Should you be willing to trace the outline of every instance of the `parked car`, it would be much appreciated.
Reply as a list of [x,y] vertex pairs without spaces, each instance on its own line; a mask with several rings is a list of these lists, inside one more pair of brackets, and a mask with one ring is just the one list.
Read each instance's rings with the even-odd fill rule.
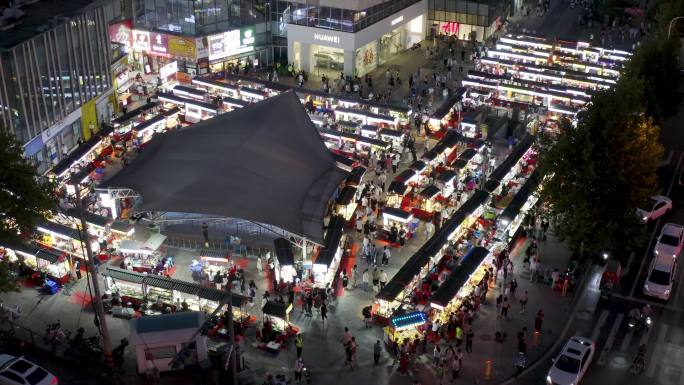
[[676,270],[677,264],[676,259],[669,255],[657,255],[652,262],[644,286],[643,293],[648,296],[659,298],[663,300],[668,300],[670,297],[672,288],[676,274]]
[[684,241],[684,226],[672,223],[667,223],[662,228],[654,249],[655,256],[666,255],[675,258],[680,254]]
[[0,385],[58,385],[58,378],[41,367],[22,357],[17,357],[6,354],[0,354]]
[[639,220],[641,223],[645,223],[651,220],[657,219],[663,215],[667,212],[672,209],[672,200],[665,196],[658,195],[650,198],[646,203],[643,208],[637,208],[636,212]]
[[589,339],[579,336],[575,336],[570,338],[554,361],[553,365],[549,370],[546,381],[547,385],[578,385],[585,374],[592,361],[595,351],[595,343]]

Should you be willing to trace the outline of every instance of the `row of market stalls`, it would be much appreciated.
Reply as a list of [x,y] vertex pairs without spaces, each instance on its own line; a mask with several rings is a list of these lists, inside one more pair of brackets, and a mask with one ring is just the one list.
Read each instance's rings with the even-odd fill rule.
[[571,118],[589,102],[592,94],[598,90],[610,88],[614,85],[631,53],[625,51],[592,46],[588,43],[580,41],[552,40],[529,35],[508,34],[497,40],[496,48],[490,49],[474,70],[470,70],[462,83],[468,90],[464,101],[465,105],[485,103],[493,107],[514,108],[527,113],[542,114],[544,122],[547,118],[554,120],[563,116]]
[[414,337],[423,330],[419,327],[429,320],[446,320],[463,305],[464,299],[468,298],[483,278],[486,270],[495,260],[501,252],[513,242],[516,234],[529,210],[536,202],[540,178],[535,170],[536,154],[532,145],[532,139],[528,137],[522,140],[514,149],[510,156],[494,171],[482,190],[476,189],[468,199],[402,267],[377,295],[373,310],[375,319],[386,326],[385,330],[389,343]]
[[484,141],[465,137],[450,129],[434,147],[425,153],[421,159],[413,163],[405,170],[397,175],[389,184],[387,204],[383,212],[385,223],[394,221],[404,226],[409,226],[408,232],[412,233],[412,229],[409,223],[415,223],[417,219],[432,220],[435,215],[442,215],[444,208],[455,208],[464,202],[468,194],[457,194],[462,190],[473,191],[475,187],[475,180],[482,177],[482,166],[485,159],[483,152],[485,148]]

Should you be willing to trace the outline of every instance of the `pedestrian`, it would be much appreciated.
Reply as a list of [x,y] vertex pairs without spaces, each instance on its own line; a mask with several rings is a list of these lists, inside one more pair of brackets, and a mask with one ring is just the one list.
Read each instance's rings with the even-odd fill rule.
[[383,266],[387,266],[391,255],[390,248],[389,250],[387,246],[384,246],[383,251],[382,260],[382,264]]
[[523,327],[518,333],[518,352],[526,353],[527,343],[527,327]]
[[376,366],[379,362],[382,349],[381,343],[380,339],[379,341],[378,339],[374,345],[373,350],[374,363]]
[[303,347],[303,337],[301,333],[301,332],[297,334],[295,338],[295,343],[297,355],[297,358],[300,358],[302,353]]
[[349,330],[348,327],[344,327],[344,332],[341,340],[343,345],[345,345],[346,346],[348,342],[350,342],[353,337],[353,336]]
[[466,352],[471,353],[472,353],[472,346],[474,338],[474,332],[471,326],[466,333],[466,343],[465,348]]
[[526,361],[525,357],[525,353],[522,352],[518,352],[515,362],[516,372],[515,377],[518,378],[522,371],[525,367],[525,361]]
[[380,289],[384,288],[385,284],[386,285],[388,278],[387,273],[383,270],[381,268],[379,278]]
[[507,319],[508,311],[510,307],[510,304],[507,297],[504,297],[503,299],[503,303],[501,309],[501,317],[505,319]]
[[363,272],[362,276],[362,280],[363,290],[366,291],[368,290],[368,283],[369,285],[370,275],[368,269],[366,268]]
[[379,285],[380,273],[380,272],[377,267],[375,267],[372,273],[372,283],[375,291],[375,287]]
[[345,351],[345,367],[348,366],[353,370],[353,365],[352,361],[353,357],[352,344],[351,340],[344,345]]
[[524,314],[528,300],[528,297],[529,295],[527,290],[526,289],[522,295],[521,294],[520,301],[520,314]]
[[263,268],[261,256],[258,256],[257,258],[256,265],[258,273],[261,276],[263,272]]
[[327,306],[325,302],[322,302],[320,309],[320,313],[322,321],[325,321],[327,318],[327,310],[328,312]]
[[464,333],[462,328],[461,325],[457,325],[456,328],[456,345],[457,347],[461,345],[463,341],[463,335]]
[[503,296],[501,293],[496,299],[496,306],[497,318],[500,318],[501,313],[501,309],[503,301]]
[[436,343],[433,349],[433,365],[437,366],[435,367],[439,366],[440,361],[441,357],[441,349],[439,345],[437,344]]
[[209,237],[208,226],[206,222],[203,222],[201,227],[203,236],[205,243],[205,247],[208,247],[209,245]]
[[348,281],[349,281],[347,274],[346,269],[343,269],[342,272],[342,285],[344,289],[346,289],[348,285]]
[[295,363],[294,374],[295,380],[297,381],[301,381],[302,379],[302,373],[304,369],[304,364],[302,358],[298,357]]
[[452,368],[452,381],[454,381],[459,377],[461,366],[461,361],[457,358],[456,357],[453,361]]
[[535,318],[535,331],[540,332],[541,332],[544,315],[543,311],[540,309],[537,314]]
[[80,280],[82,276],[81,269],[81,262],[78,258],[75,264],[75,271],[77,279]]
[[402,353],[402,354],[399,361],[399,371],[402,376],[406,376],[408,373],[408,368],[409,360],[408,353]]
[[443,362],[438,365],[438,366],[436,370],[436,376],[438,384],[439,385],[443,385],[446,376],[446,372],[445,363]]
[[356,287],[357,286],[358,272],[358,266],[355,264],[354,264],[351,271],[351,284],[350,289],[352,289]]

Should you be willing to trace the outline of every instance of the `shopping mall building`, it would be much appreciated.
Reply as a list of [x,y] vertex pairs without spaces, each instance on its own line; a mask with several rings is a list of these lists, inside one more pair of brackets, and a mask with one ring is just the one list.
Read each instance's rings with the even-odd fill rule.
[[423,40],[426,35],[426,17],[428,0],[396,0],[392,1],[372,0],[358,0],[341,2],[333,0],[320,0],[317,5],[308,5],[303,3],[279,1],[275,3],[276,20],[281,30],[286,30],[288,62],[294,64],[295,68],[302,69],[314,75],[328,74],[338,77],[340,72],[350,75],[362,76],[380,65],[385,63],[398,53]]

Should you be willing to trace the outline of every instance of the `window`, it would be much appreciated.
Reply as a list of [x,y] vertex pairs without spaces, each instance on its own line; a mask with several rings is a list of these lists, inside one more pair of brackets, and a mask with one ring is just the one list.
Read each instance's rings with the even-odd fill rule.
[[665,234],[663,234],[660,239],[660,243],[671,246],[678,246],[679,244],[679,238],[671,235]]
[[29,369],[33,367],[34,365],[22,359],[21,359],[19,360],[18,360],[13,364],[9,367],[14,371],[20,373],[24,373]]
[[658,270],[653,270],[650,275],[649,279],[647,280],[655,284],[662,285],[669,285],[671,276],[670,272],[666,271]]
[[564,354],[562,354],[555,363],[555,367],[565,372],[572,373],[578,373],[580,366],[580,360],[577,359]]
[[41,381],[47,377],[48,373],[48,372],[43,369],[39,367],[37,367],[32,373],[27,376],[26,377],[26,381],[31,385],[35,385],[41,382]]
[[145,356],[146,360],[155,360],[169,358],[173,358],[177,353],[176,346],[166,346],[162,347],[150,348],[145,350]]
[[586,350],[582,359],[582,368],[585,368],[587,364],[587,361],[590,355],[590,351],[588,349],[587,352]]
[[25,382],[23,378],[16,374],[12,372],[0,372],[0,376],[4,377],[19,384],[24,384]]

